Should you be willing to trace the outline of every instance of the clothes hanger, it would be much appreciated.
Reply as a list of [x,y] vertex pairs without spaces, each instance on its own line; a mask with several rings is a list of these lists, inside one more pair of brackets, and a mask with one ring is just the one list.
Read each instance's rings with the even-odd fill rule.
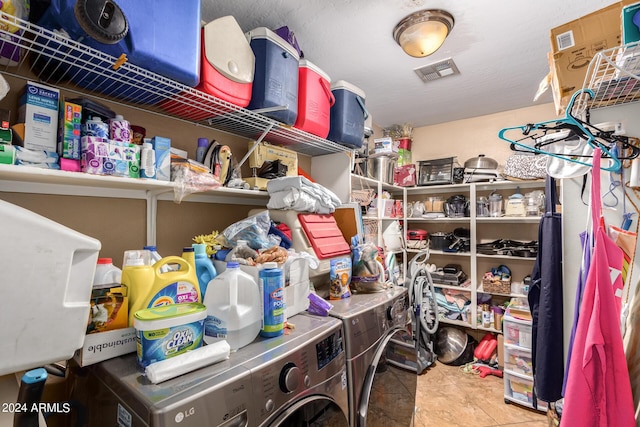
[[498,138],[509,142],[512,150],[517,147],[525,151],[548,155],[554,157],[567,161],[591,167],[592,164],[575,158],[583,156],[573,156],[569,157],[564,155],[551,152],[529,145],[524,144],[519,140],[514,140],[504,136],[507,131],[519,130],[528,139],[532,130],[541,130],[544,132],[551,130],[564,129],[566,128],[573,129],[586,140],[586,142],[594,148],[600,148],[605,156],[610,159],[610,164],[606,167],[602,166],[601,169],[608,171],[618,171],[621,167],[621,162],[610,150],[608,146],[599,142],[597,138],[593,133],[571,114],[575,100],[579,94],[585,93],[591,97],[595,97],[593,91],[589,89],[581,89],[573,94],[566,109],[565,117],[533,124],[529,124],[522,126],[509,127],[501,129],[498,134]]

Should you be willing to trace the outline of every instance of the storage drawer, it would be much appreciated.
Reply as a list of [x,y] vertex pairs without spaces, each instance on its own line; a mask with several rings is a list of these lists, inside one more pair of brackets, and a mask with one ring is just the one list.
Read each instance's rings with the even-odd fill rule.
[[[533,380],[510,374],[505,372],[504,374],[505,394],[505,398],[529,407],[533,407]],[[547,408],[547,403],[538,400],[537,404],[538,408],[537,409],[545,412]]]
[[524,321],[505,316],[503,319],[505,344],[509,344],[514,345],[528,349],[531,349],[532,345],[532,329],[531,322]]
[[505,354],[504,359],[504,369],[510,371],[524,375],[531,376],[533,375],[532,360],[532,355],[530,350],[525,350],[507,345],[505,345],[504,350]]

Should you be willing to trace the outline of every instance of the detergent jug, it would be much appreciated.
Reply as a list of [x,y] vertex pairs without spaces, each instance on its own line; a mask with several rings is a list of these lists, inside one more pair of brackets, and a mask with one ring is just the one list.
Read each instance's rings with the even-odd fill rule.
[[237,262],[228,262],[226,270],[209,282],[209,289],[215,288],[215,292],[208,292],[205,299],[204,303],[207,308],[207,317],[205,321],[205,332],[204,341],[208,344],[225,339],[230,346],[232,352],[251,343],[259,334],[262,321],[262,302],[260,289],[258,284],[251,275],[241,271]]
[[[165,257],[151,265],[140,258],[131,260],[124,266],[122,274],[122,283],[128,286],[129,294],[129,326],[133,326],[133,322],[136,311],[143,309],[178,303],[193,303],[202,301],[195,269],[183,258],[175,256]],[[179,270],[163,271],[162,267],[170,264],[179,264]]]
[[202,299],[204,300],[208,283],[217,276],[216,270],[206,252],[206,244],[192,244],[195,255],[195,262],[196,274],[199,284]]

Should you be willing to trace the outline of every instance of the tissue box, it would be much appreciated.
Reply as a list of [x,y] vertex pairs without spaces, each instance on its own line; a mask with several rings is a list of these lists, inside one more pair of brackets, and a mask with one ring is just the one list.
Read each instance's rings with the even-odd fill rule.
[[397,153],[399,148],[399,144],[390,137],[380,138],[374,139],[374,153],[378,154],[379,153]]
[[140,158],[140,146],[137,145],[107,140],[103,138],[88,136],[81,137],[82,152],[81,157],[81,170],[86,173],[104,175],[112,175],[124,177],[139,178]]
[[156,180],[170,181],[171,173],[171,140],[165,137],[155,136],[150,140],[155,151],[156,161]]
[[23,146],[28,149],[50,151],[54,152],[57,150],[58,122],[58,106],[60,94],[59,90],[33,82],[28,82],[24,93],[20,99],[18,113],[18,122],[25,123],[25,132]]

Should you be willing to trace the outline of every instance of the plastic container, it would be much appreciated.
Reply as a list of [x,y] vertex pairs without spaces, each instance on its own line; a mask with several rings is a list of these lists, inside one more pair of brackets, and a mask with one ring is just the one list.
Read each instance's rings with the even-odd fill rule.
[[139,365],[143,367],[187,352],[201,347],[203,341],[204,327],[204,320],[206,316],[206,307],[199,303],[191,303],[187,304],[176,304],[139,310],[135,314],[133,324],[136,330],[137,340],[137,360]]
[[[124,53],[130,63],[192,87],[198,85],[200,68],[200,0],[188,0],[180,2],[180,7],[176,7],[175,2],[164,0],[157,0],[152,4],[135,0],[118,0],[117,5],[122,11],[128,23],[128,31],[123,39],[114,44],[101,43],[93,37],[87,37],[85,32],[79,24],[74,11],[76,0],[52,0],[48,8],[38,23],[46,28],[53,29],[64,28],[71,38],[116,58]],[[111,83],[106,83],[97,73],[81,72],[74,78],[81,86],[96,89],[114,90]],[[114,95],[134,95],[135,88],[130,88],[128,92],[115,89]],[[74,76],[74,72],[70,71],[67,75]]]
[[209,140],[206,138],[198,138],[197,142],[196,157],[196,161],[200,163],[203,163],[207,149],[209,145]]
[[209,283],[209,287],[214,287],[216,292],[209,292],[206,297],[204,303],[207,308],[207,317],[205,321],[205,333],[204,340],[208,344],[225,339],[231,347],[231,351],[235,351],[251,343],[259,334],[262,321],[262,302],[260,290],[257,282],[248,274],[241,271],[237,262],[228,262],[225,270]]
[[0,340],[3,350],[0,354],[0,376],[71,358],[76,350],[83,346],[90,306],[89,298],[101,244],[96,240],[16,205],[0,200],[0,214],[4,222],[0,247],[0,258],[2,262],[2,276],[4,285],[0,287],[0,299],[3,303],[3,308],[0,312]]
[[156,175],[155,158],[155,151],[153,148],[152,144],[148,142],[143,142],[140,159],[140,178],[155,179]]
[[284,296],[284,276],[282,271],[275,262],[266,262],[263,266],[259,273],[260,286],[263,296],[263,323],[259,334],[264,337],[273,337],[282,335],[284,331],[285,314],[286,306]]
[[331,108],[330,119],[330,130],[327,139],[352,148],[361,148],[364,138],[364,124],[365,120],[369,115],[365,107],[365,93],[357,87],[343,80],[340,80],[334,83],[331,88],[335,99],[335,105]]
[[109,121],[109,135],[110,139],[117,141],[126,142],[131,142],[131,130],[130,123],[124,119],[122,115],[117,114],[114,118]]
[[[195,272],[195,268],[183,258],[175,256],[163,258],[151,265],[139,258],[124,263],[122,275],[122,283],[128,286],[129,298],[129,325],[133,326],[135,312],[142,309],[180,303],[202,302],[197,278]],[[179,265],[179,270],[162,271],[162,267],[170,264],[175,264]]]
[[506,373],[504,373],[505,389],[505,395],[517,401],[527,405],[533,405],[533,380],[524,378]]
[[[147,250],[150,252],[151,260],[151,264],[161,260],[162,256],[158,253],[157,248],[155,245],[148,245],[143,247],[143,250]],[[166,272],[171,270],[171,267],[168,265],[164,265],[161,269],[162,272]]]
[[109,138],[109,127],[108,123],[104,122],[100,117],[94,117],[84,122],[81,126],[81,136],[90,136],[102,138],[107,139]]
[[212,262],[206,252],[206,244],[191,244],[194,249],[196,274],[200,288],[202,299],[204,300],[209,282],[217,276],[216,270]]
[[292,126],[296,121],[298,110],[298,75],[299,57],[296,49],[274,32],[264,27],[259,27],[247,33],[247,38],[250,42],[251,48],[255,56],[255,68],[251,99],[247,107],[251,110],[264,110],[258,112],[266,116]]
[[531,322],[517,319],[507,315],[506,314],[503,318],[504,338],[506,344],[512,344],[527,349],[531,349],[532,345],[532,329]]
[[121,284],[122,273],[121,269],[113,265],[112,258],[98,258],[93,282],[93,286],[107,284]]
[[335,99],[330,87],[331,79],[327,74],[314,64],[302,58],[299,62],[298,112],[294,127],[318,136],[322,138],[326,138],[329,132],[330,122],[330,108],[335,104]]
[[509,371],[528,376],[532,378],[533,376],[532,355],[530,350],[524,350],[507,345],[504,349],[504,368]]

